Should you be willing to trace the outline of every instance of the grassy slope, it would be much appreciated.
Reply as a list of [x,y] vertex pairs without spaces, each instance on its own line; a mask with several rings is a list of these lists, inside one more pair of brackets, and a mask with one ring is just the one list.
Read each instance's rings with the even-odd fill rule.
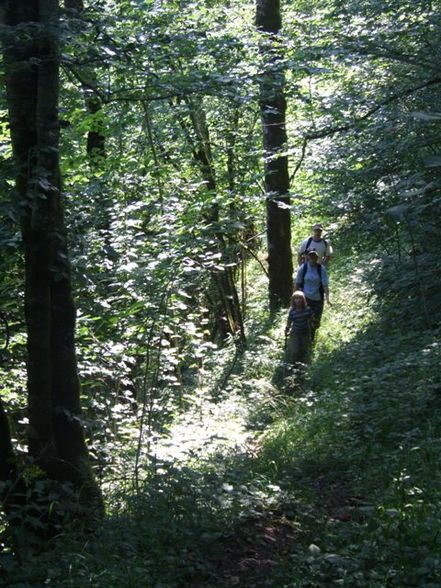
[[346,586],[361,587],[408,586],[441,586],[440,538],[440,427],[439,332],[408,332],[405,324],[390,324],[386,317],[377,315],[375,300],[370,298],[362,270],[347,281],[343,268],[333,268],[334,307],[327,311],[306,385],[292,393],[278,390],[272,383],[280,361],[285,312],[274,322],[264,313],[265,283],[254,288],[253,312],[247,320],[251,336],[245,353],[235,356],[233,347],[217,352],[206,364],[205,380],[187,413],[180,416],[158,450],[159,459],[138,497],[123,488],[108,497],[112,515],[96,538],[59,537],[53,552],[10,569],[8,585],[20,588],[41,586],[144,587],[152,588],[253,586],[295,587]]
[[[299,398],[269,431],[260,458],[263,469],[274,467],[274,476],[295,499],[293,509],[299,530],[299,545],[292,555],[292,565],[286,564],[277,586],[441,586],[440,517],[441,480],[440,469],[441,386],[439,369],[441,356],[439,331],[415,332],[403,321],[397,324],[384,315],[377,315],[375,298],[369,301],[370,293],[361,270],[349,280],[340,279],[336,306],[327,313],[314,363],[310,372],[309,392]],[[292,579],[286,580],[288,570]]]

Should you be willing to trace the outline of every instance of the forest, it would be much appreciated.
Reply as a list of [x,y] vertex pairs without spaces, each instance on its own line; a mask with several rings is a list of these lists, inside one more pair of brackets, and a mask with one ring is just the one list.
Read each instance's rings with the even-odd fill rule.
[[[0,586],[11,588],[266,588],[366,588],[441,587],[441,297],[438,246],[441,236],[441,1],[419,0],[1,0],[0,17]],[[307,364],[298,369],[289,359],[285,327],[298,268],[298,250],[318,222],[334,252],[328,265],[329,295]]]

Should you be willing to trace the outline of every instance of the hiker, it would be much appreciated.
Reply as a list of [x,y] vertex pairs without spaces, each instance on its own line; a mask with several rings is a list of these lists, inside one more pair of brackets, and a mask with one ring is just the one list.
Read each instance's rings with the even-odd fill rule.
[[320,324],[325,298],[328,305],[331,305],[329,298],[329,281],[327,272],[325,267],[318,263],[318,252],[314,249],[307,251],[307,259],[300,267],[297,272],[294,289],[303,291],[305,295],[307,304],[313,311],[315,319],[311,334],[312,341],[314,339],[315,333]]
[[298,290],[293,293],[285,331],[285,337],[290,336],[287,347],[286,358],[287,363],[294,364],[301,362],[306,364],[309,360],[311,347],[311,340],[312,324],[314,320],[314,314],[311,308],[307,304],[305,296],[301,290]]
[[322,238],[323,228],[322,224],[317,223],[312,226],[313,234],[302,242],[298,251],[298,264],[299,266],[306,261],[306,255],[309,249],[316,249],[318,256],[318,262],[322,265],[327,265],[331,258],[333,251],[332,247],[328,240]]

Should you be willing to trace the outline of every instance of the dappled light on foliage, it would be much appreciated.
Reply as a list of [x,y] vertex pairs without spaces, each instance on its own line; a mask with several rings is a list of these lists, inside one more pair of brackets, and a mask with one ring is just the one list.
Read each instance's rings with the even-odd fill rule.
[[[441,230],[440,3],[399,0],[279,2],[89,0],[18,0],[5,4],[1,32],[0,163],[0,584],[13,587],[178,588],[322,588],[333,585],[361,588],[438,587],[440,574],[441,299],[438,246]],[[330,294],[310,357],[293,364],[284,331],[298,247],[318,221],[335,251],[328,268]]]

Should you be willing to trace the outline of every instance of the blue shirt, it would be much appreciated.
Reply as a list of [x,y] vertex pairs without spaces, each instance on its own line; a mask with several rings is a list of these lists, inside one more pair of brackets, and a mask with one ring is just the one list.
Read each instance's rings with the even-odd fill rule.
[[[303,291],[306,297],[312,300],[321,300],[320,291],[320,281],[323,286],[328,286],[329,282],[328,275],[326,269],[322,264],[321,269],[321,281],[317,266],[314,267],[307,261],[307,270],[304,278]],[[299,284],[302,282],[302,277],[304,269],[304,263],[298,270],[296,278],[296,283]]]

